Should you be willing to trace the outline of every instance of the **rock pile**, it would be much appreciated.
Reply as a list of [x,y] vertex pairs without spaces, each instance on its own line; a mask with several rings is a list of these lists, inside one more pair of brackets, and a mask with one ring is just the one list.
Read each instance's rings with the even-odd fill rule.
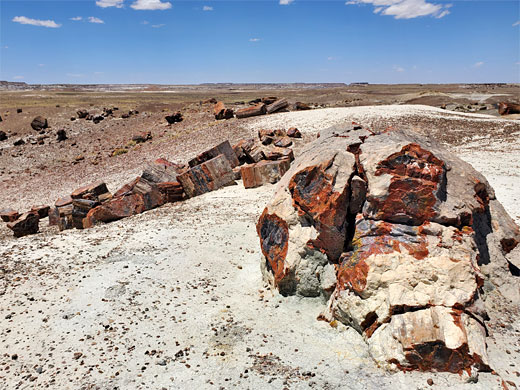
[[490,370],[486,347],[486,314],[482,304],[483,284],[492,277],[511,281],[512,266],[506,255],[520,242],[520,231],[497,200],[486,179],[469,165],[438,146],[409,132],[395,130],[379,134],[352,125],[322,131],[321,137],[308,145],[279,183],[277,192],[260,217],[257,228],[264,260],[262,266],[264,277],[284,295],[322,296],[328,299],[327,308],[319,318],[329,321],[336,320],[354,328],[366,339],[371,355],[379,365],[389,369],[460,372],[473,369]]

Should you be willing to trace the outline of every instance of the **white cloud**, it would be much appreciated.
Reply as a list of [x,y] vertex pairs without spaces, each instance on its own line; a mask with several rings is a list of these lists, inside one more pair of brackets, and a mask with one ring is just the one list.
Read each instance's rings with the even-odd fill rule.
[[28,18],[24,16],[17,16],[12,19],[13,23],[14,22],[31,25],[52,28],[56,28],[61,27],[61,25],[52,20],[41,20]]
[[331,56],[327,57],[328,62],[329,61],[332,61],[336,59],[334,58],[336,57]]
[[202,10],[205,11],[213,11],[213,7],[212,6],[208,6],[204,5]]
[[146,25],[150,24],[149,23],[149,21],[148,21],[144,20],[146,21],[141,22],[141,24]]
[[520,25],[520,20],[516,21],[516,22],[512,24],[513,27],[518,26]]
[[484,62],[482,61],[478,61],[480,62],[476,62],[473,66],[473,67],[478,68],[482,67],[484,64]]
[[9,47],[6,45],[1,48],[5,49],[8,49]]
[[91,16],[91,17],[88,18],[88,21],[91,23],[99,24],[103,24],[106,23],[102,20],[96,17]]
[[252,42],[258,42],[262,39],[258,38],[250,38],[249,41]]
[[86,76],[84,74],[76,73],[67,73],[66,76],[74,78],[81,78]]
[[21,80],[24,79],[24,76],[14,76],[13,79],[17,80]]
[[130,7],[136,10],[163,10],[170,9],[172,6],[170,2],[164,2],[160,0],[136,0]]
[[393,68],[394,71],[399,72],[404,72],[405,70],[404,68],[400,66],[394,65]]
[[279,0],[279,4],[282,5],[288,5],[294,2],[294,0]]
[[75,21],[81,21],[82,19],[82,17],[80,16],[76,16],[78,17],[74,17],[70,18],[70,20]]
[[98,0],[97,2],[96,0],[96,5],[103,8],[111,7],[122,8],[123,6],[123,1],[125,0]]
[[375,8],[374,13],[383,15],[394,16],[395,19],[408,19],[425,16],[432,16],[438,18],[442,18],[450,13],[448,9],[452,4],[443,4],[445,5],[431,3],[425,0],[350,0],[345,3],[346,5],[365,4],[372,4]]
[[166,25],[164,24],[157,24],[155,25],[151,25],[152,28],[160,28]]

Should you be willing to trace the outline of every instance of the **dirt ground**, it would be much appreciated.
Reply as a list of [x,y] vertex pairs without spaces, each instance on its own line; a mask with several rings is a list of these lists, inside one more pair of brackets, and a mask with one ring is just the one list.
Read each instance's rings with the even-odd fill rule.
[[[274,185],[246,190],[240,181],[233,186],[92,229],[60,232],[42,220],[40,234],[15,239],[4,224],[0,225],[0,389],[183,389],[188,388],[347,389],[496,389],[520,387],[520,316],[517,302],[505,308],[499,292],[491,293],[488,352],[495,373],[481,373],[478,378],[440,373],[385,373],[375,366],[361,337],[352,329],[315,320],[325,304],[318,299],[285,298],[268,288],[261,279],[259,243],[254,224],[273,193]],[[433,137],[484,173],[509,214],[520,223],[520,121],[491,115],[455,112],[408,102],[420,98],[421,86],[405,86],[385,93],[385,88],[353,86],[371,106],[337,107],[353,93],[341,89],[221,91],[143,92],[86,91],[2,91],[0,130],[9,134],[9,139],[0,143],[0,208],[27,209],[36,204],[49,204],[80,186],[96,180],[106,180],[111,192],[140,173],[144,164],[161,156],[180,163],[223,140],[234,142],[254,134],[258,129],[298,127],[305,137],[295,145],[296,153],[322,130],[334,124],[355,121],[376,130],[401,125]],[[276,114],[242,120],[214,121],[211,104],[198,102],[213,97],[232,103],[272,94],[329,108]],[[454,95],[458,93],[469,101],[518,96],[519,86],[435,86],[426,86],[423,91]],[[29,124],[36,115],[46,115],[50,125],[43,145],[29,143],[13,147],[13,140],[38,136]],[[103,107],[119,107],[118,111],[98,124],[83,119],[69,120],[80,107],[99,114]],[[128,145],[134,133],[151,130],[153,139],[139,146]],[[163,117],[180,109],[185,119],[169,127]],[[65,128],[68,140],[57,143],[54,132]],[[112,157],[113,149],[127,146],[127,153]],[[140,113],[123,120],[120,114],[136,109]]]

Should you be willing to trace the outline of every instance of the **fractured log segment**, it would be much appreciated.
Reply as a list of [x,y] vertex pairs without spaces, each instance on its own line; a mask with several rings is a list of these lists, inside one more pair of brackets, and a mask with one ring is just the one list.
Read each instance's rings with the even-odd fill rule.
[[242,118],[252,117],[255,116],[262,115],[266,114],[267,111],[266,106],[263,102],[254,106],[242,109],[237,111],[236,113],[236,117],[241,119]]
[[289,105],[288,101],[285,99],[280,99],[270,104],[266,107],[266,113],[271,114],[287,108]]

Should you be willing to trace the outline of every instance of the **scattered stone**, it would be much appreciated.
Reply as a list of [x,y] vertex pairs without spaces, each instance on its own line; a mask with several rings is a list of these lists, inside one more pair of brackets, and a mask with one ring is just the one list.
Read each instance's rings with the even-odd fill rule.
[[206,161],[199,165],[195,166],[178,176],[178,180],[182,185],[186,194],[189,198],[230,185],[235,184],[233,177],[233,171],[228,159],[224,155],[220,155],[210,160]]
[[238,159],[240,165],[247,163],[254,163],[264,159],[264,154],[260,147],[253,138],[240,141],[232,147]]
[[89,112],[88,111],[84,109],[81,109],[76,112],[78,118],[83,119],[87,118],[89,116]]
[[8,139],[8,138],[7,134],[3,131],[0,131],[0,141],[4,141]]
[[286,158],[285,160],[271,161],[264,160],[254,164],[243,165],[240,171],[243,182],[245,188],[255,188],[269,183],[274,184],[280,180],[290,167],[290,161]]
[[13,142],[14,147],[15,146],[18,146],[26,144],[25,143],[25,141],[21,138],[18,139]]
[[16,112],[18,113],[22,113],[22,108],[17,108]]
[[290,127],[287,132],[287,136],[293,138],[302,138],[302,134],[301,133],[297,128],[293,127]]
[[202,163],[210,160],[220,155],[224,155],[227,159],[232,168],[233,168],[239,165],[239,162],[235,152],[227,140],[200,154],[188,162],[189,167],[193,167]]
[[38,131],[48,128],[48,124],[47,119],[41,116],[36,116],[31,123],[31,127],[35,130]]
[[183,120],[183,116],[182,113],[178,112],[177,112],[173,114],[165,117],[165,118],[168,123],[168,125],[172,125],[172,124],[180,122]]
[[99,123],[106,118],[103,117],[105,116],[99,115],[98,115],[94,117],[93,116],[92,120],[94,124],[98,124]]
[[329,321],[336,320],[355,329],[366,339],[371,357],[381,366],[390,370],[444,371],[461,373],[473,367],[481,371],[490,371],[486,348],[486,314],[480,297],[486,275],[493,274],[502,291],[517,285],[506,257],[520,242],[520,231],[498,202],[486,179],[469,165],[439,146],[408,131],[393,130],[378,134],[348,126],[338,126],[322,132],[321,137],[308,145],[279,183],[275,195],[260,217],[257,228],[263,255],[262,270],[265,279],[284,295],[321,296],[329,299],[327,308],[319,318]]
[[39,229],[39,218],[37,213],[29,212],[23,214],[16,220],[8,223],[7,227],[13,230],[14,236],[18,238],[24,236],[38,233]]
[[65,141],[67,138],[66,131],[63,129],[61,129],[57,131],[57,141],[60,142]]
[[136,142],[137,143],[143,143],[147,141],[152,139],[152,136],[151,131],[144,131],[146,132],[141,132],[137,134],[132,137],[132,141]]
[[215,104],[214,109],[215,120],[220,120],[233,118],[234,114],[233,110],[231,109],[226,109],[223,102],[221,101],[220,101]]
[[0,211],[0,218],[5,222],[12,222],[19,218],[20,214],[17,211],[9,209],[5,209]]
[[262,115],[266,114],[266,106],[264,103],[260,103],[254,106],[238,110],[236,113],[236,117],[240,119],[255,116]]

